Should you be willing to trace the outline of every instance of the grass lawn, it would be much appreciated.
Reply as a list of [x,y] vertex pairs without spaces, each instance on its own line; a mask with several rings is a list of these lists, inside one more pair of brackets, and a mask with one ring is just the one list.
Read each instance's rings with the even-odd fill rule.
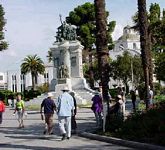
[[24,108],[28,111],[40,111],[40,105],[34,104],[36,105],[29,105],[25,107],[27,108]]

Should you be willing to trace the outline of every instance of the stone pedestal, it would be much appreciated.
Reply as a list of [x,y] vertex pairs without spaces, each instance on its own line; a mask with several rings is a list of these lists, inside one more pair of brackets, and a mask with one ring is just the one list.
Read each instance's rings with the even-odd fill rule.
[[[65,41],[61,42],[57,42],[53,44],[55,45],[51,48],[54,64],[54,65],[56,72],[55,74],[57,81],[61,81],[60,80],[65,78],[70,79],[76,78],[77,79],[82,79],[83,77],[83,73],[82,56],[82,51],[83,47],[80,43],[79,41]],[[64,76],[63,74],[64,72],[60,68],[65,66],[67,69],[67,76]],[[68,82],[68,84],[73,84],[70,82]],[[73,82],[76,83],[74,82],[79,81],[77,80]],[[67,85],[70,87],[71,87],[71,85]],[[73,81],[72,79],[71,81]],[[60,82],[59,83],[60,85]]]

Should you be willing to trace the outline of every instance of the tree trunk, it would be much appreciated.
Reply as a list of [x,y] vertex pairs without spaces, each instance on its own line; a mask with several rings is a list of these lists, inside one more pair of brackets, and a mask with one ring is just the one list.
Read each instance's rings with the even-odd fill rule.
[[149,53],[149,46],[148,29],[147,13],[146,8],[146,0],[138,0],[138,11],[139,11],[138,15],[140,31],[140,37],[141,47],[141,51],[142,63],[144,72],[145,84],[145,90],[146,88],[145,95],[146,109],[148,109],[149,95],[149,55],[148,57]]
[[33,73],[31,73],[32,81],[32,88],[34,91],[35,87],[35,77]]
[[[107,105],[107,110],[109,113],[109,89],[108,85],[109,79],[109,61],[108,63],[109,57],[109,52],[107,42],[108,44],[107,37],[107,29],[106,31],[107,25],[106,15],[105,6],[105,0],[95,0],[94,2],[95,6],[96,16],[96,46],[98,61],[99,71],[101,82],[102,89],[103,103],[104,101]],[[103,130],[104,132],[104,128],[103,126]],[[105,115],[104,118],[106,117]]]
[[152,56],[151,52],[152,48],[151,36],[152,37],[150,29],[148,31],[149,42],[148,45],[149,43],[149,48],[148,52],[150,53],[148,53],[149,59],[149,84],[153,90],[153,67]]

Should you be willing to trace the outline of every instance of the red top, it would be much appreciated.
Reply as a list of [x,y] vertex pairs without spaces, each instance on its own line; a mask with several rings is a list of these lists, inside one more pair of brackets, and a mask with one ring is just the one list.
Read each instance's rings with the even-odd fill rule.
[[4,112],[5,110],[5,106],[3,102],[1,100],[0,103],[0,112]]

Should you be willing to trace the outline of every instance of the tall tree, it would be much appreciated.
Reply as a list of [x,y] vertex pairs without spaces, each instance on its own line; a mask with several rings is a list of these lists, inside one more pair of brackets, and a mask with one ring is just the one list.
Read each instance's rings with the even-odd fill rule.
[[165,53],[161,53],[158,55],[157,56],[155,60],[155,71],[157,79],[160,80],[165,81]]
[[[158,53],[164,51],[165,51],[165,40],[164,36],[165,32],[165,22],[163,21],[165,17],[165,13],[163,9],[163,13],[162,11],[163,16],[159,15],[161,14],[161,10],[159,4],[155,3],[151,3],[148,14],[148,19],[149,25],[148,29],[149,41],[150,44],[149,45],[150,49],[149,54],[149,83],[152,87],[153,85],[153,70],[154,66],[153,65],[153,61],[152,57],[154,56],[153,53]],[[133,18],[133,21],[134,19],[136,29],[139,29],[138,13],[137,12]]]
[[109,86],[108,88],[109,77],[108,75],[110,70],[109,69],[109,55],[108,44],[107,21],[105,7],[105,0],[94,0],[95,7],[96,23],[96,47],[97,51],[98,63],[100,75],[102,90],[103,101],[107,103],[107,107],[109,110],[109,98],[108,94]]
[[124,55],[119,55],[116,60],[115,60],[110,64],[111,68],[111,77],[115,80],[117,79],[122,81],[124,84],[126,88],[126,92],[128,93],[129,89],[128,83],[131,81],[134,86],[138,86],[138,82],[139,83],[141,82],[143,78],[141,61],[140,57],[136,55],[134,56],[133,56],[127,51],[126,51],[122,54]]
[[[96,25],[95,8],[93,3],[91,3],[88,2],[84,4],[75,8],[74,11],[72,11],[70,12],[68,17],[66,18],[67,22],[77,26],[77,32],[79,39],[84,47],[84,49],[83,54],[87,54],[85,53],[86,51],[88,52],[89,68],[90,72],[89,70],[90,84],[90,86],[93,87],[94,85],[94,74],[93,69],[94,71],[93,64],[93,58],[95,51],[94,44],[95,46],[96,36]],[[109,49],[112,49],[113,47],[113,42],[112,37],[111,35],[114,30],[115,25],[115,21],[110,21],[106,29],[107,29],[108,34],[108,43]],[[106,20],[109,15],[108,11],[107,13],[106,11]],[[87,60],[83,58],[85,61]]]
[[147,17],[146,4],[146,0],[138,0],[138,17],[139,23],[140,35],[141,51],[142,63],[144,72],[145,84],[145,88],[146,90],[145,95],[146,109],[148,109],[149,95],[149,57],[148,59],[149,52],[148,54],[149,49],[149,45],[148,30],[148,22]]
[[0,51],[7,49],[8,45],[7,42],[4,41],[4,27],[6,23],[6,21],[4,17],[5,13],[3,8],[1,4],[0,5]]
[[24,57],[23,63],[21,65],[21,73],[24,74],[31,73],[32,81],[32,88],[35,89],[36,87],[38,74],[44,74],[45,68],[44,63],[41,59],[41,58],[36,55],[28,55],[25,59]]

